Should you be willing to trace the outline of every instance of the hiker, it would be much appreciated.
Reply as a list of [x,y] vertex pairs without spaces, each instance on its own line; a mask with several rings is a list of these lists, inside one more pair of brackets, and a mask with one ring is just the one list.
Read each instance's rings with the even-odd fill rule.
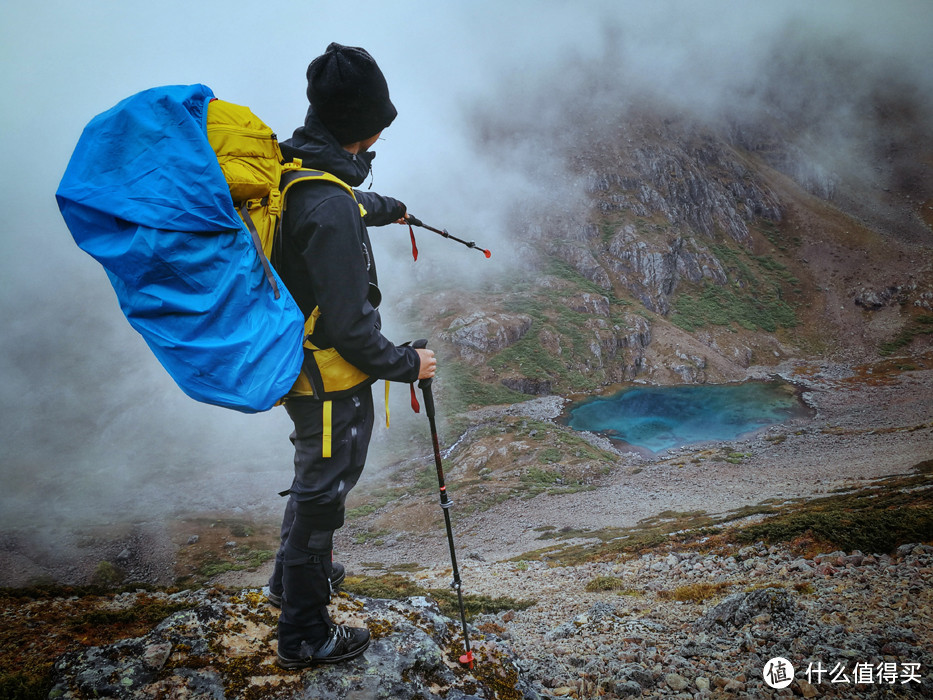
[[[326,610],[333,589],[344,579],[344,566],[332,561],[334,531],[343,525],[346,498],[363,471],[374,420],[371,383],[378,379],[410,383],[435,376],[434,351],[395,345],[382,335],[376,270],[367,228],[406,220],[405,204],[372,192],[349,191],[335,182],[298,182],[290,188],[283,220],[281,249],[272,262],[306,318],[319,312],[310,340],[316,348],[334,348],[362,381],[329,401],[313,394],[311,379],[303,371],[284,404],[294,424],[295,472],[281,528],[281,543],[266,596],[281,608],[278,629],[278,664],[286,669],[303,668],[316,663],[335,663],[359,656],[369,646],[369,630],[335,625]],[[397,116],[382,71],[365,49],[331,43],[324,54],[311,61],[307,71],[309,108],[304,123],[280,146],[286,162],[299,157],[303,167],[324,171],[357,188],[368,176],[375,153],[369,149]]]

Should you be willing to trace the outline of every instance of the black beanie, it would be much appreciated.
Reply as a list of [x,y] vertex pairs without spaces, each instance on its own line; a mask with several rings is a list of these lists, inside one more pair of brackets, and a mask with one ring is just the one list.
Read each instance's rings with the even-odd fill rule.
[[337,43],[331,43],[323,54],[312,61],[307,70],[307,95],[310,103],[319,119],[342,145],[368,139],[390,125],[397,115],[397,111],[390,99],[387,83],[380,69],[369,53],[361,48],[343,46]]

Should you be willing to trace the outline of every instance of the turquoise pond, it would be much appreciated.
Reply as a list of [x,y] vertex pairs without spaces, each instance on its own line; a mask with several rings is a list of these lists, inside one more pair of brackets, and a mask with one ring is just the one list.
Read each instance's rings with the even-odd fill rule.
[[794,418],[810,415],[810,410],[802,403],[794,386],[779,381],[712,385],[634,386],[607,397],[591,397],[570,405],[566,414],[566,424],[577,430],[595,432],[613,440],[656,452],[702,442],[734,439],[744,434]]

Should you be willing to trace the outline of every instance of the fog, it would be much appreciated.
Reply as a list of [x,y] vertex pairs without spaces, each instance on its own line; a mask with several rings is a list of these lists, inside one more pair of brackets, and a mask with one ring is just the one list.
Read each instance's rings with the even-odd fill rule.
[[[248,105],[284,139],[301,123],[306,109],[305,68],[332,41],[366,47],[381,65],[400,115],[377,146],[371,189],[399,198],[422,220],[493,250],[492,260],[427,233],[419,233],[420,260],[412,263],[406,229],[396,225],[372,232],[385,300],[386,334],[399,342],[428,332],[394,310],[393,301],[410,299],[421,284],[486,285],[522,271],[508,224],[515,205],[572,207],[580,188],[564,170],[568,147],[604,137],[599,125],[645,100],[658,100],[712,121],[728,114],[750,121],[769,114],[833,157],[817,163],[828,170],[859,171],[876,124],[859,112],[880,85],[896,86],[928,110],[931,87],[933,8],[924,0],[885,3],[593,2],[357,2],[353,6],[273,0],[262,7],[220,1],[120,3],[54,1],[6,8],[0,34],[3,59],[0,152],[6,206],[0,227],[3,322],[0,394],[3,492],[0,496],[0,525],[9,528],[45,519],[102,521],[216,508],[279,509],[277,493],[291,479],[290,422],[281,408],[256,416],[198,404],[181,393],[123,318],[103,269],[76,247],[55,207],[54,192],[83,127],[93,116],[138,90],[158,85],[202,82],[227,101]],[[402,431],[416,426],[401,402],[392,413]],[[389,463],[393,455],[379,453],[374,462]]]

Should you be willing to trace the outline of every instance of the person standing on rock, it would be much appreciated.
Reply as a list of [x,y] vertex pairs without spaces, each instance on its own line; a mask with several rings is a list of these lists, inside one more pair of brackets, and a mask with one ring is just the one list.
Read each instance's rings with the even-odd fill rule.
[[[346,498],[363,471],[374,420],[371,385],[377,378],[408,383],[435,376],[434,351],[395,345],[382,335],[376,271],[367,227],[405,221],[406,206],[393,198],[355,190],[368,176],[375,153],[369,149],[397,116],[383,73],[367,50],[331,43],[324,54],[312,60],[307,71],[309,108],[303,125],[281,147],[285,162],[301,158],[302,167],[326,172],[340,180],[296,182],[288,191],[281,235],[281,249],[272,261],[307,319],[316,318],[309,340],[321,354],[307,350],[305,369],[284,402],[294,424],[295,474],[282,523],[281,544],[267,590],[268,601],[280,607],[277,659],[281,667],[290,669],[347,660],[362,654],[369,645],[369,630],[335,625],[326,610],[332,591],[343,580],[344,567],[332,560],[334,531],[343,525]],[[336,365],[339,375],[328,384],[328,374]],[[343,382],[339,391],[331,391],[336,381]],[[329,362],[314,361],[315,356],[327,357]]]

